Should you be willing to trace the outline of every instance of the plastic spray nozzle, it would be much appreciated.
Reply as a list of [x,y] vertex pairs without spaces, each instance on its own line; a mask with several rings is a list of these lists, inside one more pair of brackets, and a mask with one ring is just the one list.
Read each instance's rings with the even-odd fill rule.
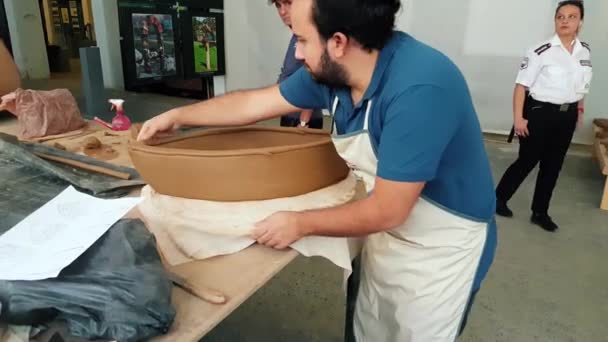
[[117,111],[118,112],[122,114],[123,110],[123,108],[124,100],[120,99],[110,99],[109,101],[112,105],[112,110],[116,109]]

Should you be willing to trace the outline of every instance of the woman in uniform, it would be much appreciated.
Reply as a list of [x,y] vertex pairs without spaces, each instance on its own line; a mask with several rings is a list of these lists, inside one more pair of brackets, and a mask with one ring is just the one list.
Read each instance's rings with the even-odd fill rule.
[[582,1],[563,1],[558,4],[555,14],[555,35],[550,39],[531,48],[522,62],[516,82],[513,99],[514,107],[514,132],[519,137],[520,147],[518,159],[507,169],[496,189],[497,201],[497,214],[508,217],[514,216],[507,203],[530,172],[536,165],[540,164],[532,205],[532,214],[531,221],[548,231],[556,231],[558,227],[548,214],[550,200],[578,121],[579,125],[584,111],[584,97],[589,91],[592,74],[589,44],[580,41],[577,37],[584,19],[584,7]]

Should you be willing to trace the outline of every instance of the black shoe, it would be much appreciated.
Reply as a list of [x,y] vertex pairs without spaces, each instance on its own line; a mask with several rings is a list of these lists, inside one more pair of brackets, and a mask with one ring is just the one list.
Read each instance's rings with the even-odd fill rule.
[[496,203],[496,214],[497,214],[504,217],[513,217],[513,213],[509,208],[506,203],[500,200],[497,200]]
[[545,230],[551,232],[555,232],[558,228],[557,224],[556,224],[552,221],[551,217],[546,214],[542,214],[534,213],[531,218],[531,222],[534,224],[538,225]]

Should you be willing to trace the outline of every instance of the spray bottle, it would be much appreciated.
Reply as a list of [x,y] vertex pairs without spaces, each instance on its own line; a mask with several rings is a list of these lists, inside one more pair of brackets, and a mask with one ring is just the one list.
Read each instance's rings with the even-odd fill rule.
[[124,100],[120,99],[110,99],[109,101],[112,105],[111,110],[116,110],[117,114],[113,119],[111,125],[108,123],[96,117],[94,119],[101,124],[115,131],[122,131],[127,130],[131,127],[131,122],[129,118],[124,114],[123,108]]

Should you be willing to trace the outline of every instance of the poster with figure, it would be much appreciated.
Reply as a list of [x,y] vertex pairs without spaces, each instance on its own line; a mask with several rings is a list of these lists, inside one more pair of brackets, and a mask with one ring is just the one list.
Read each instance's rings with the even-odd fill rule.
[[132,16],[132,21],[136,70],[136,75],[138,79],[154,78],[160,78],[168,76],[173,76],[177,74],[176,64],[175,35],[172,16],[167,14],[150,14],[134,13]]
[[192,18],[192,27],[194,35],[194,56],[195,72],[197,73],[212,72],[218,71],[217,30],[217,19],[214,17],[206,17],[196,16]]

